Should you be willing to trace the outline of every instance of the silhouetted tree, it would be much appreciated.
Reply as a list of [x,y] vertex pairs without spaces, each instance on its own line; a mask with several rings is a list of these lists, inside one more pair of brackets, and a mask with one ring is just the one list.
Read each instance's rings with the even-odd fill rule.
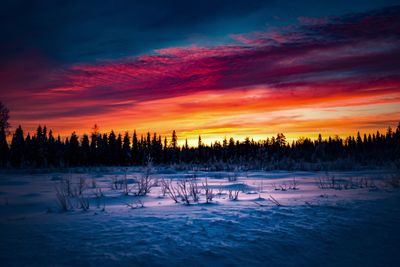
[[178,161],[179,155],[178,143],[178,138],[175,130],[173,130],[171,138],[170,148],[171,152],[170,153],[171,157],[170,157],[172,162],[175,163]]
[[134,164],[139,164],[140,160],[139,159],[139,147],[138,140],[136,132],[136,130],[134,130],[132,141],[132,159]]
[[57,154],[56,141],[53,135],[53,133],[51,129],[49,132],[47,144],[47,161],[50,166],[55,166],[58,164],[57,159]]
[[131,151],[129,133],[127,132],[125,132],[124,139],[123,138],[122,153],[122,162],[124,165],[128,165],[132,163],[132,153]]
[[70,137],[67,147],[67,159],[70,165],[72,166],[76,166],[80,163],[79,160],[79,141],[78,137],[75,132],[73,132]]
[[81,143],[81,147],[79,156],[80,156],[79,160],[80,160],[81,165],[89,165],[90,161],[90,147],[89,136],[86,134],[84,134]]
[[24,161],[25,157],[24,153],[25,151],[25,146],[23,132],[23,131],[20,125],[16,130],[13,136],[11,144],[10,155],[10,159],[12,166],[16,167],[20,167]]
[[15,130],[10,144],[8,144],[5,129],[0,129],[0,166],[5,167],[10,165],[14,167],[29,166],[35,167],[60,166],[127,165],[133,164],[138,165],[146,164],[149,158],[156,164],[173,164],[180,163],[197,164],[211,168],[223,168],[232,164],[245,168],[280,169],[301,169],[305,166],[314,166],[318,170],[326,170],[331,164],[336,168],[351,168],[356,164],[363,166],[388,166],[400,164],[400,123],[394,131],[390,126],[385,133],[362,134],[358,132],[356,136],[350,136],[344,139],[335,136],[324,139],[319,134],[317,139],[303,138],[288,143],[285,136],[281,133],[265,140],[255,141],[248,137],[243,141],[224,138],[223,142],[216,141],[209,145],[205,145],[199,135],[198,147],[189,147],[187,138],[182,148],[177,144],[178,136],[173,130],[170,144],[165,136],[162,143],[162,137],[149,132],[138,140],[135,130],[132,139],[132,148],[128,133],[117,135],[113,132],[101,134],[96,129],[91,133],[91,141],[86,133],[80,139],[74,132],[63,141],[59,135],[55,141],[52,131],[47,132],[47,128],[39,125],[34,135],[28,133],[25,139],[21,125]]
[[7,166],[7,163],[9,159],[9,149],[8,144],[6,138],[6,132],[4,127],[2,126],[0,129],[0,163],[1,167],[3,167]]
[[45,166],[46,164],[45,159],[46,161],[45,154],[45,139],[41,125],[39,125],[36,132],[36,136],[32,139],[33,142],[35,147],[34,152],[35,164],[38,166]]
[[197,156],[197,158],[198,162],[202,162],[203,158],[203,145],[202,140],[200,135],[199,134],[198,141]]

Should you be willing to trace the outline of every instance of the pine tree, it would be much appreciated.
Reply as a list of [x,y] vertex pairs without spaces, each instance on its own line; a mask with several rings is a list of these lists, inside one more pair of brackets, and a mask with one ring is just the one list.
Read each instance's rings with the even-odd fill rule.
[[127,132],[126,131],[124,136],[122,148],[123,153],[122,160],[124,165],[130,165],[132,162],[132,155],[131,151],[130,142],[129,133]]
[[146,139],[144,144],[144,148],[145,154],[144,156],[146,160],[150,158],[151,158],[151,136],[150,132],[147,132]]
[[48,149],[47,156],[47,161],[50,166],[56,166],[57,164],[56,157],[57,159],[56,150],[56,145],[52,130],[50,130],[49,133],[47,145],[47,151]]
[[90,156],[90,147],[89,136],[86,134],[84,134],[82,138],[81,144],[80,155],[80,160],[79,165],[85,165],[85,166],[89,165],[90,161],[89,162]]
[[198,153],[197,158],[199,162],[202,162],[203,158],[203,145],[202,140],[200,135],[199,134],[198,141],[198,147],[197,149]]
[[39,167],[44,166],[46,162],[45,161],[45,142],[41,125],[39,125],[37,129],[36,135],[34,140],[35,146],[35,150],[34,154],[35,162],[36,166]]
[[108,138],[108,156],[107,163],[112,165],[116,164],[116,155],[117,147],[116,140],[116,136],[113,130],[112,130],[109,135]]
[[176,150],[177,146],[177,142],[178,138],[177,137],[176,132],[174,129],[172,133],[171,144],[171,148],[174,150]]
[[35,146],[30,134],[29,131],[25,139],[25,149],[24,153],[25,157],[25,164],[31,166],[33,165],[35,161],[34,156]]
[[168,150],[168,144],[167,139],[168,138],[164,137],[163,155],[163,161],[164,163],[168,163],[169,159]]
[[68,154],[67,152],[68,157],[68,161],[71,166],[76,166],[78,165],[80,161],[79,145],[79,141],[78,137],[75,132],[73,132],[70,137],[67,147]]
[[133,137],[131,149],[129,134],[125,133],[124,137],[119,133],[117,138],[113,130],[109,135],[98,133],[96,129],[92,134],[90,144],[88,135],[84,134],[80,140],[74,131],[63,143],[59,135],[56,141],[51,130],[47,133],[47,127],[38,126],[36,134],[32,136],[28,133],[25,139],[21,125],[16,129],[11,140],[11,147],[7,144],[6,132],[4,128],[0,130],[0,167],[11,165],[15,167],[26,166],[44,167],[48,166],[73,166],[102,164],[107,165],[114,165],[145,164],[149,155],[155,164],[188,163],[200,163],[213,164],[218,163],[222,160],[234,164],[246,165],[244,167],[271,168],[281,168],[285,166],[290,169],[294,162],[308,162],[312,164],[322,162],[342,160],[352,165],[358,164],[362,166],[376,164],[383,166],[395,165],[400,159],[400,123],[394,131],[389,127],[384,135],[378,131],[373,135],[358,132],[356,136],[350,136],[343,140],[337,136],[329,137],[323,140],[321,135],[314,141],[309,138],[300,138],[290,144],[286,142],[285,136],[281,133],[269,139],[258,141],[248,138],[241,142],[232,138],[228,142],[225,137],[222,142],[216,141],[210,145],[204,145],[199,135],[198,147],[189,148],[187,138],[181,149],[177,144],[177,132],[173,131],[170,144],[165,136],[163,145],[162,138],[155,133],[151,136],[149,132],[138,141],[135,130]]
[[0,165],[1,167],[5,167],[6,166],[9,159],[9,149],[8,144],[6,138],[6,132],[3,124],[0,129]]
[[59,134],[56,141],[55,140],[55,145],[56,157],[54,161],[58,166],[62,166],[64,165],[66,161],[65,160],[65,142],[64,144],[61,140],[61,138]]
[[123,157],[122,142],[122,138],[121,134],[118,134],[116,141],[116,151],[114,152],[115,154],[114,164],[120,165],[123,164]]
[[178,140],[175,129],[174,131],[173,129],[171,140],[170,147],[171,145],[171,161],[174,163],[176,163],[178,159],[179,155],[179,151],[177,142]]
[[96,123],[92,129],[90,147],[90,162],[92,165],[96,165],[101,163],[101,156],[102,150],[101,152],[102,146],[102,139],[101,135],[99,131],[99,128],[97,124]]
[[229,159],[233,159],[235,155],[235,142],[233,138],[231,138],[229,139],[228,148],[228,157]]
[[10,153],[11,162],[12,166],[16,167],[20,167],[23,164],[24,160],[24,156],[25,148],[23,132],[23,131],[20,125],[16,130],[13,136],[11,144]]
[[136,130],[134,130],[132,141],[132,159],[134,164],[139,164],[139,148],[138,141],[137,137]]

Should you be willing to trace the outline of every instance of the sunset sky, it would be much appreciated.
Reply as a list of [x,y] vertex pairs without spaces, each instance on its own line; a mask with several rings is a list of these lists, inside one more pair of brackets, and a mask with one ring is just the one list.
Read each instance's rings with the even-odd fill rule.
[[11,111],[11,125],[15,127],[21,124],[25,131],[34,131],[38,124],[45,124],[56,133],[65,136],[75,130],[78,134],[89,133],[94,124],[98,124],[101,131],[132,132],[135,128],[138,133],[157,132],[164,135],[176,130],[180,139],[188,138],[193,145],[200,134],[205,142],[230,137],[242,139],[247,136],[259,140],[283,131],[289,139],[302,136],[315,137],[321,132],[325,137],[336,134],[344,136],[360,131],[370,132],[396,125],[400,120],[400,6],[395,6],[397,1],[325,1],[159,1],[5,1],[0,4],[0,99]]

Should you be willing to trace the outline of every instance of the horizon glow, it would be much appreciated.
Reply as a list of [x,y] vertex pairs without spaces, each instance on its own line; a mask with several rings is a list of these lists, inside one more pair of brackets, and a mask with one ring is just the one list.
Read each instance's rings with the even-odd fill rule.
[[0,98],[11,110],[11,123],[14,128],[21,124],[25,133],[34,133],[40,123],[65,138],[74,131],[79,135],[90,132],[94,124],[99,125],[102,133],[113,130],[117,133],[136,130],[139,136],[148,132],[170,137],[172,130],[177,130],[180,145],[186,138],[191,146],[196,145],[199,134],[206,145],[214,141],[222,141],[224,137],[242,140],[246,137],[261,140],[281,132],[290,140],[305,137],[316,138],[320,132],[324,137],[338,135],[343,138],[360,132],[368,134],[386,130],[388,126],[396,127],[400,118],[400,6],[326,17],[298,17],[298,22],[240,34],[224,34],[223,43],[217,42],[205,45],[195,40],[181,46],[165,46],[147,53],[92,61],[62,63],[35,50],[20,54],[0,66],[1,93]]

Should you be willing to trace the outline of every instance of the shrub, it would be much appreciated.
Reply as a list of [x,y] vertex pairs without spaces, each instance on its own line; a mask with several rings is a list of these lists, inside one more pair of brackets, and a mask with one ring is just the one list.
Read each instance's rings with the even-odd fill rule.
[[70,200],[70,196],[68,193],[67,187],[65,185],[67,184],[61,183],[60,186],[56,187],[58,186],[55,187],[56,193],[57,203],[61,211],[65,212],[71,210],[72,208],[72,206]]
[[230,189],[232,190],[228,190],[228,195],[230,200],[234,200],[234,201],[238,200],[239,195],[240,191],[239,189],[234,190]]
[[101,208],[103,212],[104,211],[105,211],[106,202],[105,201],[105,197],[101,189],[102,188],[96,188],[95,192],[94,190],[94,195],[96,202],[96,204],[97,208]]
[[82,176],[80,176],[78,182],[78,186],[77,191],[78,195],[82,195],[83,192],[86,188],[86,178]]
[[177,186],[179,194],[183,202],[185,202],[188,206],[190,203],[190,188],[189,184],[187,180],[182,180],[177,182]]
[[190,187],[190,194],[192,198],[195,203],[199,202],[201,191],[199,188],[196,178],[195,176],[189,183]]
[[210,187],[209,188],[207,177],[205,180],[205,183],[203,183],[203,187],[205,190],[206,203],[208,203],[212,201],[214,196],[213,191]]
[[294,177],[290,186],[289,187],[290,190],[298,190],[299,188],[298,189],[298,184],[296,180],[296,177]]
[[161,182],[161,189],[164,194],[167,194],[175,203],[179,203],[178,199],[179,195],[179,189],[174,186],[172,180],[168,180],[162,179]]
[[85,195],[77,195],[76,198],[80,207],[83,211],[85,211],[89,210],[90,204],[89,198],[84,196]]
[[137,191],[135,194],[135,195],[140,196],[145,196],[149,193],[150,193],[152,187],[154,187],[157,183],[150,175],[150,169],[151,168],[147,167],[144,173],[139,179],[137,185]]

